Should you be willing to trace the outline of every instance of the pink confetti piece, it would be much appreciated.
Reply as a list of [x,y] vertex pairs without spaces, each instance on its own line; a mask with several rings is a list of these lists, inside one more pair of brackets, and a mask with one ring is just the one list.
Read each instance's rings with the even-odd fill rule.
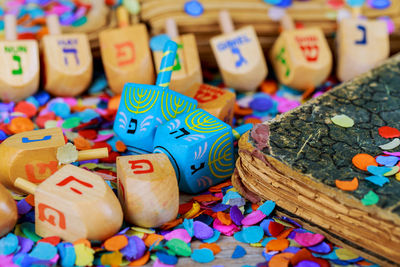
[[232,236],[234,233],[239,231],[239,228],[235,225],[234,224],[228,225],[224,225],[220,220],[216,218],[213,223],[213,228],[217,230],[223,234],[227,236]]
[[169,240],[174,239],[179,239],[185,242],[185,243],[189,243],[191,241],[191,237],[188,232],[184,229],[176,229],[169,233],[164,236],[165,239],[169,241]]
[[307,232],[305,233],[296,233],[295,240],[297,243],[305,247],[314,246],[322,242],[323,241],[325,237],[322,235],[317,233],[317,234]]
[[399,156],[400,158],[400,152],[393,152],[383,151],[384,154],[394,156]]
[[153,267],[172,267],[176,265],[171,265],[162,263],[159,259],[158,259],[154,262]]
[[241,224],[245,226],[249,226],[254,225],[263,220],[266,216],[263,212],[259,210],[255,210],[249,214],[244,218],[242,219]]

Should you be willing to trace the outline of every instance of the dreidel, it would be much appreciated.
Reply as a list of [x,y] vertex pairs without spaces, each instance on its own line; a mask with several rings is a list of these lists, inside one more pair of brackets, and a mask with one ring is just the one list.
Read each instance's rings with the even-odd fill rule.
[[179,185],[180,190],[189,193],[197,193],[223,181],[231,176],[234,170],[235,164],[234,148],[233,141],[238,140],[241,135],[253,126],[250,124],[246,124],[234,129],[225,123],[201,109],[196,110],[181,115],[174,120],[169,121],[158,127],[155,136],[153,153],[163,153],[168,156],[175,170]]
[[109,86],[117,94],[121,94],[125,83],[128,82],[144,84],[153,84],[155,79],[154,74],[154,69],[151,52],[149,46],[149,38],[145,24],[137,24],[129,26],[129,18],[127,10],[124,6],[119,6],[117,10],[118,29],[108,29],[101,32],[99,36],[102,60]]
[[197,106],[197,101],[174,91],[168,89],[177,49],[177,44],[171,40],[165,43],[164,54],[159,73],[157,77],[156,85],[149,85],[129,83],[125,84],[113,128],[115,132],[127,147],[128,151],[135,154],[147,154],[152,152],[155,132],[157,127],[167,121],[174,119],[180,114],[194,110]]
[[[203,81],[200,60],[195,37],[193,34],[189,34],[179,35],[178,28],[174,19],[168,18],[165,22],[165,26],[166,32],[169,38],[178,44],[178,49],[169,87],[170,89],[188,96],[193,97],[192,93],[189,89],[195,83],[202,83]],[[160,69],[160,66],[163,55],[163,51],[153,51],[154,58],[157,70]]]
[[27,193],[33,194],[35,199],[35,231],[40,237],[59,236],[64,240],[68,242],[73,242],[79,239],[97,240],[102,241],[112,236],[120,229],[123,219],[123,212],[117,197],[109,186],[104,182],[103,178],[91,172],[72,165],[65,165],[52,175],[45,181],[38,186],[22,178],[16,178],[14,186]]
[[222,89],[211,85],[205,84],[201,84],[195,83],[190,90],[191,91],[195,92],[194,99],[198,101],[198,107],[204,110],[228,124],[232,126],[233,120],[233,111],[236,98],[236,95],[230,91],[226,89]]
[[[9,189],[15,190],[14,182],[17,177],[24,179],[36,184],[43,182],[47,178],[58,170],[61,166],[57,158],[57,153],[60,147],[65,146],[65,140],[61,128],[50,128],[48,129],[36,130],[19,133],[9,137],[0,144],[0,154],[3,158],[0,162],[0,182]],[[72,151],[71,157],[71,161],[77,161],[108,157],[108,152],[107,148],[94,149],[79,151]]]
[[347,81],[362,73],[366,72],[379,64],[389,56],[390,48],[389,35],[385,21],[361,19],[355,16],[352,18],[347,18],[340,21],[337,33],[337,49],[338,53],[337,76],[341,81]]
[[16,23],[16,16],[8,14],[4,16],[5,28],[5,37],[6,41],[0,41],[0,67],[0,99],[5,102],[14,101],[18,101],[28,97],[35,93],[38,89],[39,83],[39,54],[37,40],[17,40]]
[[125,219],[132,224],[144,227],[157,227],[176,218],[179,207],[179,189],[174,169],[168,158],[165,154],[144,154],[142,155],[123,156],[117,158],[118,196],[123,208]]
[[45,68],[44,87],[46,91],[56,96],[76,96],[84,92],[91,82],[93,69],[92,56],[89,42],[86,34],[81,33],[67,34],[61,34],[61,31],[57,15],[51,14],[46,17],[46,21],[50,35],[45,35],[42,40],[44,51],[44,64]]
[[0,224],[0,237],[7,234],[9,232],[13,229],[17,221],[18,217],[18,213],[16,203],[11,194],[1,183],[0,185],[0,219],[1,217]]
[[306,28],[302,29],[296,29],[292,20],[289,15],[284,14],[281,19],[281,26],[283,30],[274,44],[271,50],[270,57],[273,66],[277,77],[280,82],[288,86],[301,91],[320,85],[330,74],[332,67],[332,55],[329,46],[321,29],[317,27]]
[[223,34],[210,39],[210,43],[225,85],[239,91],[255,91],[261,83],[266,77],[268,72],[266,62],[257,36],[253,26],[247,26],[237,30],[234,30],[234,26],[232,20],[228,11],[224,10],[219,13],[219,21]]

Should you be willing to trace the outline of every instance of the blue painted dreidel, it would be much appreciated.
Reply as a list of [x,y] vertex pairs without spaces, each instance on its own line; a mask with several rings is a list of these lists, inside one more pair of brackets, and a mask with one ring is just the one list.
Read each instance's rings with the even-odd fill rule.
[[153,153],[165,153],[169,158],[175,170],[180,190],[190,193],[197,193],[204,190],[213,185],[217,184],[230,177],[234,170],[235,160],[233,142],[238,139],[240,135],[251,128],[252,124],[246,124],[235,129],[202,109],[197,109],[193,111],[182,115],[158,127],[154,141],[154,149]]
[[168,41],[165,45],[164,50],[164,54],[157,79],[156,85],[149,85],[130,83],[126,83],[123,90],[119,107],[114,124],[114,131],[122,141],[126,144],[128,151],[134,154],[152,153],[153,148],[154,136],[158,126],[172,119],[174,119],[179,115],[196,109],[198,101],[168,89],[178,45],[172,41]]

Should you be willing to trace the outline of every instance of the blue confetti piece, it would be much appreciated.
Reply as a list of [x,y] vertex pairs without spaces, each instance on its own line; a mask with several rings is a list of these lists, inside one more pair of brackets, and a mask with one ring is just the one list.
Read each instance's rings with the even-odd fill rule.
[[9,255],[17,251],[19,242],[17,236],[11,233],[10,233],[6,236],[0,239],[0,255]]
[[131,261],[136,260],[142,257],[146,251],[146,247],[143,241],[143,240],[136,236],[128,236],[128,245],[121,250],[120,251],[127,259],[127,260]]
[[40,106],[42,106],[46,104],[50,99],[51,98],[50,94],[45,91],[40,91],[32,96],[36,99]]
[[1,20],[0,23],[0,30],[4,30],[4,27],[5,25],[3,20]]
[[278,253],[280,252],[276,251],[272,251],[267,253],[264,249],[262,252],[263,257],[267,260],[265,261],[270,261],[273,256]]
[[192,237],[194,236],[193,223],[193,219],[184,219],[183,224],[184,229],[188,232],[188,234]]
[[196,17],[196,16],[200,16],[204,12],[204,8],[202,4],[196,0],[190,0],[192,1],[187,1],[184,5],[184,10],[188,15]]
[[213,212],[225,211],[226,210],[230,207],[231,207],[230,205],[226,205],[221,203],[219,203],[215,205],[212,209]]
[[386,173],[392,170],[390,169],[392,168],[386,167],[380,167],[371,165],[367,167],[368,172],[369,172],[374,175],[378,176],[382,176]]
[[174,265],[177,264],[178,260],[178,258],[172,255],[170,255],[163,251],[157,251],[156,254],[157,257],[162,263],[170,265]]
[[294,266],[299,267],[320,267],[320,265],[316,262],[308,260],[303,260],[299,262]]
[[106,75],[101,75],[94,80],[89,89],[89,93],[91,93],[91,94],[100,92],[106,88],[108,84],[107,80],[105,76]]
[[282,251],[283,253],[286,252],[295,254],[300,250],[302,249],[298,247],[289,246],[291,247],[289,247]]
[[368,3],[370,7],[377,9],[384,9],[388,8],[391,4],[391,1],[389,0],[369,0]]
[[221,233],[218,230],[214,229],[213,230],[214,232],[212,237],[211,237],[207,239],[203,239],[202,241],[206,243],[215,243],[219,238]]
[[259,226],[251,226],[242,229],[243,234],[242,232],[243,237],[247,243],[256,243],[260,241],[263,238],[264,234],[264,229]]
[[333,251],[328,254],[324,255],[323,255],[315,253],[312,253],[313,256],[329,260],[337,260],[338,258],[338,257],[335,252],[336,251]]
[[169,36],[165,34],[161,34],[155,36],[150,39],[150,47],[152,51],[163,51],[164,46],[166,42],[170,40]]
[[61,260],[60,263],[62,267],[71,267],[75,265],[76,257],[75,250],[73,244],[69,243],[59,243],[57,246]]
[[8,137],[6,133],[4,131],[0,130],[0,141],[4,140]]
[[264,248],[271,240],[275,240],[278,238],[272,237],[266,237],[266,239],[265,237],[261,243]]
[[360,7],[364,5],[365,0],[346,0],[347,4],[352,7]]
[[260,206],[259,206],[258,210],[262,211],[266,216],[269,216],[272,212],[274,209],[276,205],[274,201],[269,200],[265,202]]
[[214,220],[214,218],[210,216],[205,214],[202,214],[200,215],[195,218],[194,217],[194,221],[200,221],[208,225],[211,225]]
[[230,199],[241,198],[243,197],[237,192],[233,191],[228,191],[230,192],[227,192],[224,196],[222,200],[222,204],[228,204]]
[[191,258],[195,261],[201,263],[208,263],[214,260],[214,256],[212,251],[210,249],[204,248],[202,249],[196,249],[192,251]]
[[276,4],[276,6],[284,8],[288,7],[292,5],[292,0],[281,0],[280,3]]
[[271,5],[275,5],[279,4],[282,0],[264,0],[264,2]]
[[237,232],[233,235],[236,240],[243,243],[247,243],[245,239],[244,238],[243,233],[244,232],[241,231]]
[[54,102],[50,104],[48,108],[49,108],[50,111],[52,111],[58,116],[64,119],[68,117],[71,113],[69,112],[71,112],[70,108],[68,104],[64,102]]
[[37,243],[35,247],[33,249],[29,254],[29,256],[42,260],[50,260],[54,258],[57,253],[57,248],[49,243],[43,242],[39,242],[41,243]]
[[81,123],[86,123],[100,116],[95,110],[91,109],[85,109],[85,110],[77,114],[80,119],[81,117]]
[[20,200],[17,204],[17,208],[18,212],[19,215],[23,215],[29,212],[32,208],[32,206],[28,203],[27,203],[25,199]]
[[370,176],[365,178],[366,180],[371,182],[375,184],[375,185],[382,186],[387,183],[389,183],[389,179],[385,177],[381,176]]
[[242,247],[243,246],[237,245],[231,257],[235,259],[241,258],[245,256],[247,254],[246,250]]
[[20,249],[16,252],[21,253],[25,253],[29,252],[32,248],[34,244],[35,243],[31,240],[30,239],[19,236],[17,236]]
[[321,254],[326,254],[331,252],[332,250],[332,248],[326,242],[322,242],[319,244],[314,246],[308,247],[307,248],[313,252]]
[[390,167],[395,166],[396,164],[399,160],[399,158],[395,156],[380,156],[376,157],[376,162],[379,164]]
[[41,107],[40,106],[39,102],[32,96],[31,96],[27,98],[26,97],[25,101],[33,105],[37,108]]

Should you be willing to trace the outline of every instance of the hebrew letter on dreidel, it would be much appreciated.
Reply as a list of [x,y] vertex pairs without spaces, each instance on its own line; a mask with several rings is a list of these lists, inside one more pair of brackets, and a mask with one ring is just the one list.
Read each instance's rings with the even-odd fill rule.
[[119,43],[114,45],[116,50],[116,56],[119,61],[117,63],[119,67],[134,63],[135,59],[135,49],[134,44],[130,41],[125,41],[127,42]]
[[283,56],[284,52],[285,52],[285,48],[283,47],[282,47],[279,53],[276,57],[276,60],[280,61],[286,68],[285,75],[287,78],[290,74],[290,70],[286,60]]
[[75,57],[76,64],[79,65],[80,63],[77,52],[78,51],[74,48],[63,48],[62,50],[64,54],[64,61],[65,65],[69,65],[68,62],[67,54],[69,53],[73,53]]
[[[26,176],[28,180],[34,183],[40,183],[44,181],[47,177],[51,175],[58,170],[58,162],[56,161],[51,161],[47,163],[41,162],[36,163],[36,168],[33,166],[35,165],[30,163],[25,165],[25,168]],[[48,173],[45,171],[47,170],[51,171]]]
[[[43,222],[47,221],[48,222],[53,226],[57,226],[56,220],[58,217],[58,225],[61,229],[65,230],[66,228],[65,215],[60,211],[43,203],[39,203],[41,204],[38,204],[39,217],[38,215],[39,220],[43,221]],[[49,216],[46,216],[46,210],[47,211],[47,215]]]
[[366,33],[366,27],[362,25],[357,25],[357,29],[361,31],[362,32],[362,36],[361,40],[357,40],[356,39],[355,44],[363,45],[367,44]]
[[[76,182],[84,186],[89,188],[93,188],[93,185],[89,183],[85,182],[82,181],[73,176],[69,176],[60,182],[56,184],[56,185],[61,187],[66,185],[70,183],[71,182]],[[82,194],[82,192],[75,188],[71,187],[70,186],[71,191],[72,191],[80,195]]]
[[191,173],[192,175],[196,173],[198,171],[204,168],[205,166],[205,162],[202,162],[198,168],[196,168],[195,164],[191,165],[191,167],[190,167],[192,171]]
[[246,60],[238,47],[232,47],[231,50],[232,54],[234,54],[238,55],[239,58],[238,59],[235,63],[236,68],[238,68],[242,66],[243,64],[247,64],[247,60]]
[[22,138],[22,143],[27,143],[36,142],[49,140],[51,139],[51,135],[47,135],[40,139],[34,139],[30,140],[29,138],[25,137]]
[[[174,137],[176,138],[174,139],[178,139],[186,135],[190,135],[190,134],[185,128],[181,128],[178,130],[182,132],[182,134]],[[174,131],[169,134],[174,134],[178,132],[179,131]]]
[[21,62],[21,57],[18,55],[13,55],[13,60],[17,62],[18,64],[18,69],[16,69],[12,70],[12,74],[15,75],[21,75],[23,72]]
[[[152,173],[154,170],[152,163],[148,160],[144,159],[140,160],[129,161],[129,164],[131,164],[131,169],[132,169],[134,174],[141,174],[148,173]],[[146,166],[148,166],[147,170],[146,167]],[[135,170],[138,169],[140,170]]]

